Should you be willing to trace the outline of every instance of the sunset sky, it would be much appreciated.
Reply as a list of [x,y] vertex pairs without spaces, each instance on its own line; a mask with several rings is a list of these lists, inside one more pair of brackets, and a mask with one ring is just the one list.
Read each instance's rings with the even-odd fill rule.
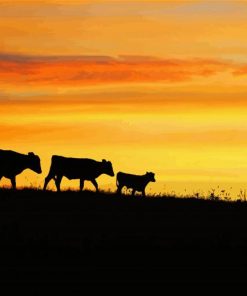
[[[247,189],[247,23],[247,1],[216,0],[172,1],[112,1],[26,0],[0,1],[0,148],[26,153],[33,151],[41,157],[43,173],[39,175],[27,170],[17,178],[17,186],[43,186],[43,180],[49,171],[51,154],[111,160],[115,171],[143,174],[147,171],[155,171],[157,182],[149,185],[147,192],[154,193],[174,191],[180,194],[187,192],[207,192],[212,188],[226,189],[236,196],[240,189]],[[115,178],[101,176],[98,180],[100,188],[115,190]],[[63,179],[62,187],[78,187],[80,182]],[[0,186],[9,184],[9,180],[2,179]],[[91,189],[91,184],[85,184]]]

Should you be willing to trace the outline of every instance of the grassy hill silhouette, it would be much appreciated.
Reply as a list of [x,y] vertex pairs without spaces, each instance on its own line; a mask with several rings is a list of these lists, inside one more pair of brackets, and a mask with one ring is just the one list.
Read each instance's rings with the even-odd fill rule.
[[193,198],[181,199],[170,197],[163,198],[151,197],[142,198],[101,192],[97,193],[89,191],[80,192],[72,191],[57,192],[28,189],[14,191],[6,189],[0,189],[0,245],[1,275],[0,282],[20,284],[25,284],[35,283],[44,286],[48,284],[61,285],[70,284],[77,285],[95,283],[140,283],[144,282],[157,283],[208,283],[223,283],[227,282],[242,283],[246,281],[247,217],[247,202],[230,202],[203,200]]

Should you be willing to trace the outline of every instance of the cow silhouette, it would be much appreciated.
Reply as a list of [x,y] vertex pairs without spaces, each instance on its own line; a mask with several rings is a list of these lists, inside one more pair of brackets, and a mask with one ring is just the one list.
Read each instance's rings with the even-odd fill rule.
[[146,174],[142,175],[137,175],[120,172],[117,173],[116,181],[117,189],[117,193],[121,194],[121,191],[124,186],[128,189],[132,189],[132,195],[134,195],[136,191],[141,192],[144,197],[145,195],[145,189],[148,183],[151,182],[155,182],[155,174],[151,172],[147,172]]
[[35,172],[39,174],[42,173],[40,162],[40,158],[32,152],[30,152],[26,155],[27,154],[22,154],[14,151],[8,150],[1,150],[0,148],[0,181],[2,177],[3,177],[7,178],[11,180],[12,188],[16,190],[16,176],[26,169],[30,169]]
[[42,189],[46,190],[47,186],[51,179],[55,180],[57,191],[60,191],[60,187],[61,181],[63,177],[67,177],[69,180],[74,179],[80,179],[80,191],[82,191],[84,186],[84,181],[87,180],[92,182],[95,187],[96,191],[98,191],[98,185],[95,179],[102,174],[106,174],[110,176],[114,176],[114,172],[112,167],[112,163],[103,159],[101,162],[92,159],[84,158],[70,158],[61,156],[53,155],[51,160],[51,164],[50,171],[45,179],[44,188]]

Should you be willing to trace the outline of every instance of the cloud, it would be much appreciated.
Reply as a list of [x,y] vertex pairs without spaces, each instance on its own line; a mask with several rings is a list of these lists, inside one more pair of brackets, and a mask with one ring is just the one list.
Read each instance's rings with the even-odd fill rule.
[[240,76],[247,75],[247,65],[244,65],[240,67],[233,72],[234,75],[236,76]]
[[117,58],[105,56],[28,56],[5,54],[0,54],[0,80],[2,85],[34,85],[38,84],[61,85],[77,85],[75,86],[106,84],[113,83],[133,83],[176,82],[186,81],[196,77],[206,77],[214,75],[218,73],[229,71],[237,71],[236,66],[227,61],[210,59],[190,59],[186,60],[178,59],[160,59],[151,57],[139,56],[120,56]]
[[10,101],[9,100],[9,96],[5,91],[0,89],[0,102]]
[[169,15],[177,16],[181,15],[190,17],[194,17],[199,15],[211,15],[213,14],[220,15],[224,14],[231,15],[232,12],[237,13],[239,12],[243,14],[244,6],[238,1],[233,2],[225,1],[221,3],[217,1],[187,0],[182,1],[160,0],[153,1],[147,0],[137,0],[133,1],[129,0],[119,1],[114,0],[108,1],[93,0],[89,1],[76,0],[72,1],[35,1],[23,1],[6,2],[0,3],[0,16],[5,18],[22,17],[40,17],[45,18],[50,17],[54,18],[69,17],[98,17],[127,16],[158,17],[171,16]]

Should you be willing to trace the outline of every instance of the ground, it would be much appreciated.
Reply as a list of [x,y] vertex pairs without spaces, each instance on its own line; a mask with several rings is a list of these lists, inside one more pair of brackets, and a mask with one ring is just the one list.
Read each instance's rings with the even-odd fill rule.
[[240,285],[246,282],[247,244],[247,202],[226,202],[201,200],[193,198],[182,199],[169,197],[135,197],[105,193],[67,191],[59,193],[46,191],[27,189],[18,191],[8,190],[0,190],[0,264],[1,272],[0,283],[5,284],[43,286],[61,286],[112,283],[122,285],[127,283],[138,284],[146,283],[155,284],[162,283],[171,284],[219,284],[230,283]]

